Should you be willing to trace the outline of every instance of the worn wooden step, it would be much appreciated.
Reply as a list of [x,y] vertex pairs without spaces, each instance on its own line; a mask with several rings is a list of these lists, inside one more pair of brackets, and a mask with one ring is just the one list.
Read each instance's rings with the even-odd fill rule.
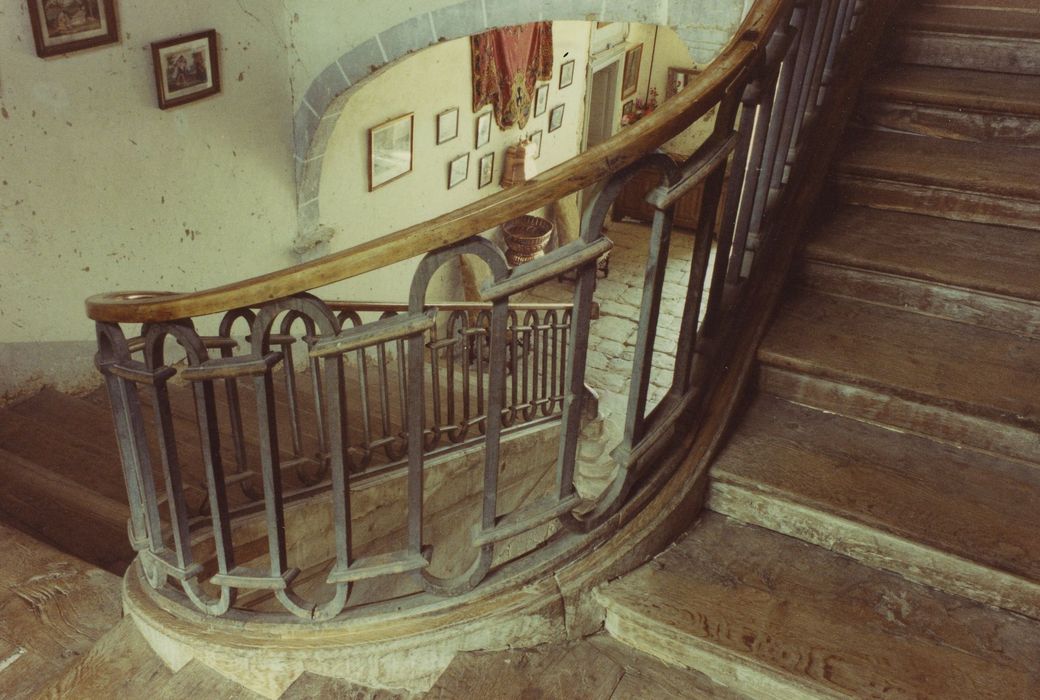
[[61,676],[68,667],[88,652],[97,640],[120,620],[121,607],[119,578],[59,551],[14,529],[0,525],[0,617],[0,697],[11,700],[33,697],[49,680]]
[[1040,469],[800,406],[762,393],[753,402],[732,439],[713,466],[709,508],[733,518],[799,538],[942,590],[1040,619],[1040,523],[1034,515],[1040,508]]
[[854,206],[842,206],[819,225],[805,248],[800,280],[803,285],[829,293],[860,298],[887,305],[1040,339],[1040,236],[1023,229],[951,221],[918,215]]
[[895,52],[901,62],[1006,73],[1040,75],[1040,14],[1035,7],[988,7],[982,2],[973,6],[915,5],[900,16]]
[[851,132],[834,178],[838,195],[848,203],[974,222],[1014,226],[1040,231],[1040,180],[1036,176],[1038,158],[1035,151],[1000,144],[967,142],[880,131]]
[[0,520],[83,560],[114,573],[122,573],[134,555],[127,538],[127,524],[129,510],[125,502],[112,499],[89,489],[63,475],[1,448],[0,450]]
[[758,354],[763,367],[761,383],[765,389],[804,404],[929,435],[1040,465],[1040,341],[810,290],[795,291],[780,310]]
[[602,589],[597,595],[606,608],[606,629],[611,635],[637,649],[671,662],[697,668],[717,682],[756,697],[781,698],[913,697],[997,699],[1036,697],[1040,690],[1040,622],[946,594],[784,535],[735,522],[717,514],[706,514],[686,538],[648,564]]
[[431,700],[453,700],[457,698],[494,698],[498,700],[521,700],[531,698],[581,698],[591,700],[616,700],[640,698],[663,700],[694,698],[705,700],[736,700],[747,696],[713,682],[702,674],[663,663],[650,656],[637,652],[603,634],[582,641],[503,651],[461,653],[451,663],[425,697]]
[[1035,148],[1040,147],[1040,76],[1003,74],[948,68],[899,64],[888,68],[865,86],[859,114],[860,121],[882,128],[952,139],[995,142]]

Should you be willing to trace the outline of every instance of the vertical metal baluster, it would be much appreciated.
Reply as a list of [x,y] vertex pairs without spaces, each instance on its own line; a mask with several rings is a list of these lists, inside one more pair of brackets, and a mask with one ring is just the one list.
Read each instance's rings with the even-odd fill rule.
[[498,299],[493,303],[491,315],[490,334],[490,353],[489,364],[492,369],[489,376],[488,408],[486,422],[483,507],[481,523],[483,530],[495,527],[497,517],[498,479],[501,459],[500,450],[502,423],[502,410],[505,394],[505,336],[508,319],[508,299]]
[[623,438],[616,457],[624,462],[633,446],[643,437],[647,400],[661,299],[670,248],[672,224],[674,213],[674,204],[663,210],[656,209],[653,216],[643,283],[643,290],[632,370],[633,383],[629,391]]
[[826,59],[821,81],[821,88],[817,96],[816,106],[822,106],[828,86],[832,84],[837,67],[835,61],[843,37],[847,19],[851,14],[852,4],[851,0],[839,0],[839,6],[831,34],[829,50]]
[[409,337],[407,341],[407,352],[408,374],[407,391],[410,408],[406,413],[408,474],[407,483],[407,518],[408,548],[411,552],[418,553],[422,551],[423,477],[423,464],[424,454],[422,437],[423,433],[425,410],[424,386],[422,368],[423,363],[424,335],[420,333]]
[[518,361],[519,345],[519,335],[517,329],[519,323],[516,311],[510,310],[508,324],[509,343],[508,360],[508,366],[510,378],[509,388],[509,417],[508,424],[512,425],[517,418],[519,395],[518,377],[519,367]]
[[[408,378],[406,358],[406,348],[404,339],[395,340],[397,360],[397,367],[396,372],[398,389],[399,409],[401,417],[402,425],[407,425],[407,417],[409,409],[407,397],[407,390]],[[420,433],[416,438],[422,445],[425,442],[424,437],[424,433]],[[415,380],[419,382],[424,382],[424,376],[421,371]],[[423,337],[423,342],[425,346],[425,337]]]
[[[455,351],[459,338],[456,327],[457,318],[454,311],[449,317],[446,337],[452,341],[445,346],[445,355],[446,379],[445,384],[446,396],[447,418],[446,425],[451,426],[456,426],[455,355]],[[449,439],[454,442],[458,440],[459,432],[453,428],[449,433]]]
[[531,379],[531,371],[529,358],[532,342],[531,332],[526,320],[526,314],[525,316],[524,325],[520,327],[523,337],[520,360],[519,364],[522,371],[521,384],[521,415],[524,420],[530,420],[530,414],[529,409],[530,405],[530,396],[532,392],[530,387]]
[[539,381],[541,372],[544,371],[541,360],[542,341],[537,321],[537,314],[533,311],[528,311],[525,317],[525,325],[531,329],[529,336],[532,340],[531,352],[530,395],[530,404],[524,416],[529,420],[536,418],[538,405],[541,398]]
[[270,560],[270,572],[272,576],[282,576],[287,570],[287,561],[284,514],[276,413],[274,395],[273,366],[254,378],[260,436],[260,445],[269,556]]
[[310,360],[312,390],[314,397],[314,404],[317,421],[316,427],[318,444],[318,458],[323,462],[328,450],[328,417],[325,410],[324,391],[324,386],[320,364],[316,359]]
[[210,379],[193,382],[193,393],[196,403],[196,413],[199,423],[200,442],[206,476],[209,501],[211,508],[212,531],[219,573],[225,574],[235,567],[235,559],[232,539],[224,469],[220,452],[220,436],[215,403],[213,383]]
[[[369,377],[366,348],[362,347],[357,349],[354,354],[357,365],[359,413],[361,420],[362,441],[360,447],[363,454],[362,462],[367,464],[372,455],[373,451],[371,446],[373,441],[371,414],[372,410],[370,396]],[[350,423],[346,422],[344,431],[348,446],[350,445]],[[384,419],[383,425],[384,435],[389,426]],[[383,358],[377,349],[378,362],[382,364]]]
[[167,385],[167,380],[175,374],[175,370],[169,367],[160,369],[152,388],[157,433],[169,507],[170,523],[177,566],[182,569],[187,569],[193,562],[188,526],[188,515],[183,488],[182,471],[177,450]]
[[559,371],[558,364],[561,352],[560,343],[561,326],[555,309],[551,309],[545,312],[544,318],[551,330],[551,356],[549,360],[549,367],[550,373],[548,381],[549,388],[548,395],[549,400],[543,412],[544,415],[549,415],[555,410],[557,402],[557,392],[559,385]]
[[438,342],[436,326],[431,329],[430,341],[425,345],[429,350],[431,377],[431,396],[433,431],[433,436],[426,448],[429,449],[435,446],[439,442],[443,425],[441,400],[442,394],[438,363]]
[[822,24],[822,33],[820,49],[817,54],[809,84],[810,93],[808,97],[807,109],[810,114],[815,114],[818,106],[818,99],[830,50],[834,24],[841,0],[830,0],[828,4],[827,13],[824,17]]
[[[709,289],[704,304],[704,317],[700,327],[700,337],[713,337],[724,300],[722,292],[731,250],[742,250],[747,234],[747,225],[755,189],[754,182],[749,183],[756,161],[752,160],[750,143],[753,139],[753,127],[756,117],[754,84],[750,83],[742,88],[736,86],[722,101],[716,121],[716,132],[727,133],[732,130],[738,104],[742,105],[738,140],[723,211],[723,223],[719,231]],[[725,174],[717,170],[705,184],[703,201],[714,202],[722,196]],[[718,207],[701,207],[698,236],[711,238]],[[741,215],[746,209],[748,216]]]
[[812,76],[820,52],[824,34],[826,30],[826,17],[830,7],[834,0],[823,0],[818,4],[810,3],[810,16],[813,25],[812,38],[809,48],[809,52],[804,69],[804,74],[798,74],[795,78],[799,86],[797,107],[795,111],[795,120],[792,129],[792,135],[791,144],[786,155],[786,161],[785,165],[789,171],[790,165],[794,160],[801,143],[801,138],[806,122],[811,117],[810,100]]
[[[293,456],[298,458],[303,455],[301,418],[296,397],[296,380],[292,346],[292,341],[282,345],[285,389],[286,389],[290,423],[290,433]],[[284,328],[285,334],[288,335],[289,328]]]
[[559,361],[559,382],[557,391],[559,398],[556,406],[562,409],[563,399],[566,392],[566,370],[569,351],[569,339],[572,320],[572,309],[566,309],[563,314],[562,323],[561,343]]
[[779,138],[770,166],[770,188],[776,190],[786,181],[787,163],[798,118],[798,110],[801,94],[805,87],[805,74],[810,56],[817,15],[808,8],[807,3],[801,2],[795,9],[792,22],[799,33],[785,61],[785,71],[790,67],[788,86],[778,91],[777,102],[783,105],[784,113],[782,125],[779,132]]
[[390,410],[391,404],[389,390],[389,380],[387,368],[389,361],[385,343],[378,343],[377,348],[377,377],[381,416],[382,437],[387,438],[393,433],[390,417]]
[[[540,386],[540,410],[543,416],[548,415],[550,408],[552,394],[551,394],[549,381],[551,368],[549,362],[550,358],[551,328],[546,321],[546,312],[542,311],[542,318],[538,321],[541,329],[542,338],[541,357]],[[538,315],[536,311],[536,319]]]
[[[485,334],[482,329],[480,322],[474,329],[473,339],[472,341],[476,348],[475,362],[476,384],[476,417],[485,415],[486,406],[485,405],[484,344]],[[479,432],[485,432],[487,424],[485,420],[479,422],[478,427]]]
[[330,462],[333,500],[333,517],[337,568],[345,568],[349,566],[352,558],[351,535],[351,516],[348,467],[351,461],[347,456],[349,443],[345,410],[346,399],[343,357],[337,354],[324,359],[325,370],[324,372],[325,394],[328,398]]

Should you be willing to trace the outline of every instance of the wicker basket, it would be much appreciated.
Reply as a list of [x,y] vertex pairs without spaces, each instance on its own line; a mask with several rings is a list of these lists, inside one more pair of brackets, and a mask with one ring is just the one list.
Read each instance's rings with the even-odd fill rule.
[[553,230],[553,224],[548,220],[540,217],[525,215],[506,222],[501,227],[507,248],[506,258],[509,264],[514,267],[543,255],[545,247],[551,237]]

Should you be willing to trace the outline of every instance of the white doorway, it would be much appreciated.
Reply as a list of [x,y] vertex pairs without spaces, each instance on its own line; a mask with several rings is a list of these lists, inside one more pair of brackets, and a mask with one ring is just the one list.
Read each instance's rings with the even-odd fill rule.
[[[619,103],[620,83],[622,75],[621,60],[624,55],[624,46],[620,45],[601,52],[590,57],[587,80],[586,115],[582,146],[583,152],[605,141],[615,134],[620,127],[620,107]],[[593,185],[582,191],[581,202],[582,211],[592,203],[595,195],[603,186]]]

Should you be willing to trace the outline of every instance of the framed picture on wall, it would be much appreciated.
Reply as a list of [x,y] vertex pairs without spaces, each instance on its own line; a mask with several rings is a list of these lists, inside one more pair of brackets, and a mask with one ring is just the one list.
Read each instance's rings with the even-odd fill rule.
[[439,145],[458,137],[459,108],[455,107],[444,111],[437,115],[436,122],[436,144]]
[[625,59],[623,71],[622,84],[621,99],[626,99],[632,95],[637,91],[643,45],[642,43],[628,50],[625,55]]
[[410,113],[392,119],[369,129],[369,192],[411,172],[413,164],[413,143],[414,113]]
[[454,159],[449,163],[448,174],[448,189],[453,188],[468,179],[468,175],[470,154],[466,153]]
[[673,96],[684,89],[689,81],[701,71],[694,69],[675,67],[669,67],[667,70],[667,82],[665,92],[665,97],[668,98]]
[[633,115],[635,108],[635,100],[629,100],[624,103],[622,109],[622,113],[623,117]]
[[479,148],[488,143],[490,139],[492,119],[492,112],[486,112],[478,116],[476,123],[475,140],[475,148]]
[[562,64],[560,69],[559,88],[562,89],[570,86],[573,82],[573,78],[575,65],[575,61],[572,59]]
[[28,8],[36,51],[39,57],[53,56],[118,42],[119,38],[114,0],[28,0]]
[[219,93],[221,88],[217,46],[217,35],[215,29],[153,43],[151,47],[157,92],[158,105],[162,110],[178,106]]
[[533,116],[537,117],[544,113],[546,109],[549,89],[549,85],[545,84],[536,88],[534,105]]
[[482,188],[490,184],[493,178],[494,162],[494,151],[480,158],[478,170],[478,189]]
[[548,130],[550,133],[558,129],[562,126],[564,113],[565,104],[561,103],[550,110]]
[[543,131],[540,129],[534,132],[533,132],[528,135],[528,140],[530,143],[533,150],[533,158],[538,159],[541,154],[541,150]]

